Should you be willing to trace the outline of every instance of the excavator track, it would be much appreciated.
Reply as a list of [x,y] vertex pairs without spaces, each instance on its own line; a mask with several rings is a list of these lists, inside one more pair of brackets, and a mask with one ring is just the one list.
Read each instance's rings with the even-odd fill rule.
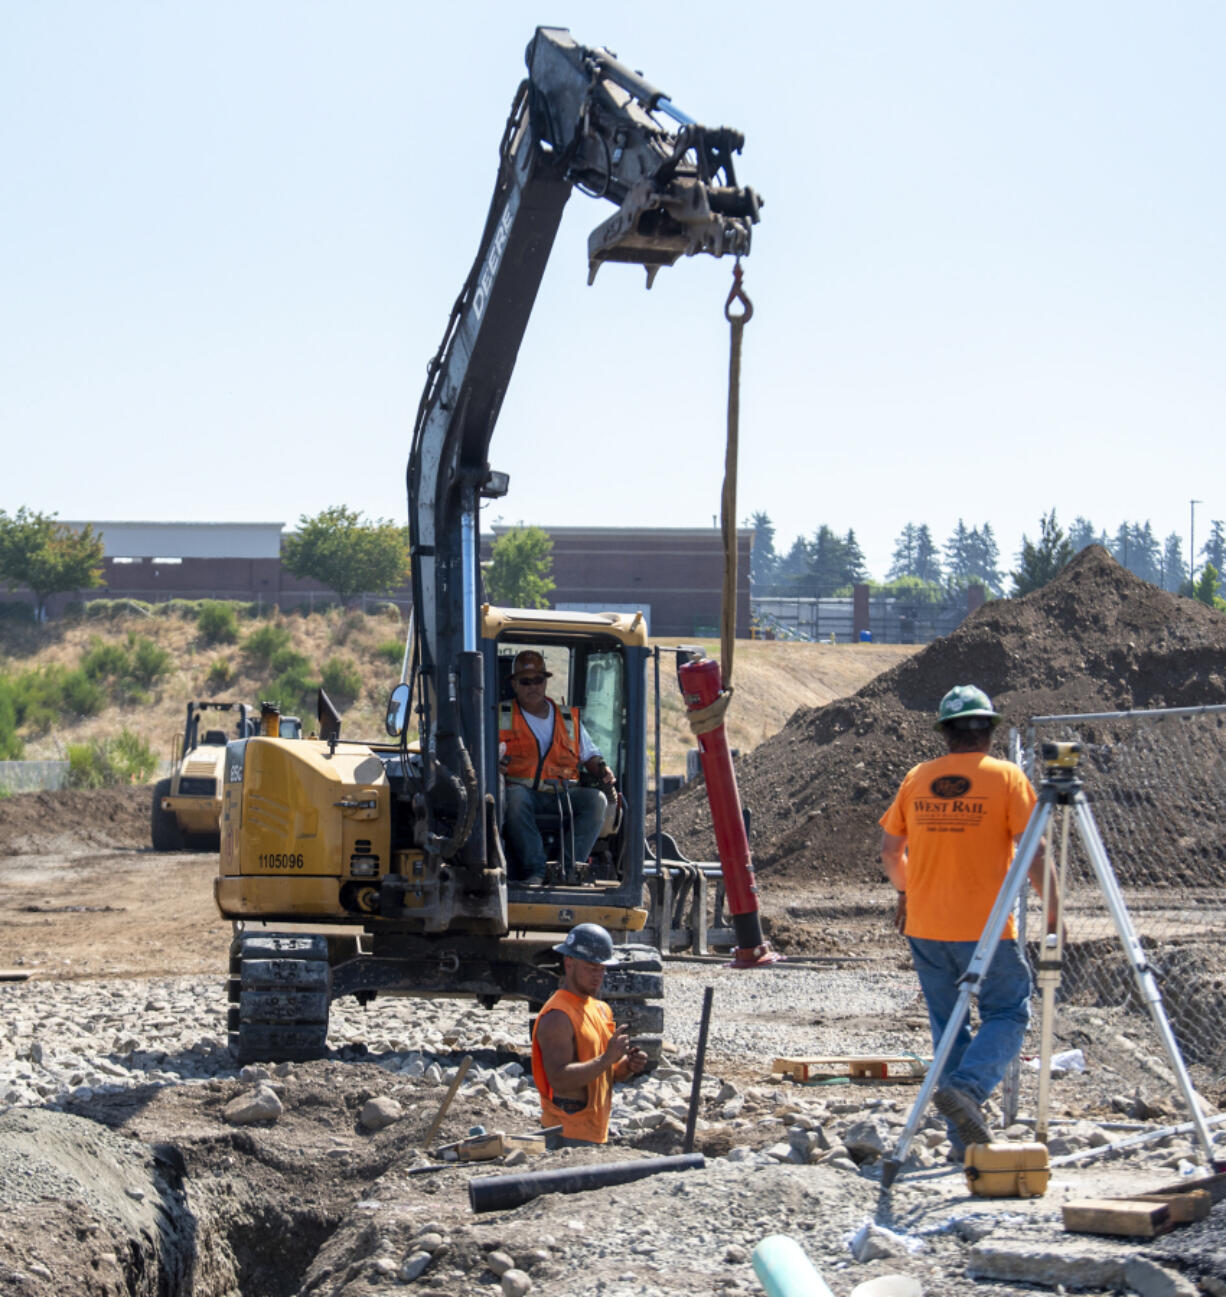
[[256,935],[240,934],[232,944],[230,962],[228,1028],[229,1048],[238,1064],[260,1061],[303,1061],[325,1056],[331,986],[327,939],[322,936],[267,933]]

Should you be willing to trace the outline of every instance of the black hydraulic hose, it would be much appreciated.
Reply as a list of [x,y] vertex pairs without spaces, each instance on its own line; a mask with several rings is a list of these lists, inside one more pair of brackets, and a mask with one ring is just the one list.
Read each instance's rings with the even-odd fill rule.
[[477,1177],[469,1181],[470,1206],[474,1212],[510,1209],[548,1193],[574,1193],[638,1180],[662,1172],[705,1168],[704,1155],[692,1154],[594,1165],[514,1175]]
[[439,762],[433,763],[433,769],[446,772],[445,778],[461,802],[463,809],[456,828],[450,836],[445,838],[435,832],[429,835],[428,848],[445,859],[450,858],[468,838],[478,810],[478,784],[475,770],[462,740],[457,740],[462,772],[458,777]]

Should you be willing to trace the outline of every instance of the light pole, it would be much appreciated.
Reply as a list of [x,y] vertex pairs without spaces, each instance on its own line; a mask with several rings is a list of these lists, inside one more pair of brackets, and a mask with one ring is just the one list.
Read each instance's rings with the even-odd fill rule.
[[1194,546],[1195,506],[1203,501],[1193,498],[1190,502],[1189,577],[1190,584],[1194,595],[1195,587],[1195,550]]

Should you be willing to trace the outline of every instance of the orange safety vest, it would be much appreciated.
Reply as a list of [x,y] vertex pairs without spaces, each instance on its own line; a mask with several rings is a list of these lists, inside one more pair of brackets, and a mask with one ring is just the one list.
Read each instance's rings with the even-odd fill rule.
[[504,772],[506,779],[538,787],[541,782],[558,781],[577,782],[579,775],[580,722],[578,708],[565,709],[554,703],[554,729],[551,744],[547,752],[542,755],[535,735],[524,716],[518,701],[510,703],[510,726],[506,727],[506,704],[501,718],[500,741],[506,745],[507,765]]
[[553,1103],[553,1091],[549,1085],[536,1035],[541,1019],[551,1011],[564,1012],[572,1024],[575,1046],[575,1062],[587,1062],[602,1055],[615,1030],[613,1015],[608,1003],[591,997],[582,997],[560,988],[542,1007],[533,1030],[532,1049],[533,1077],[541,1098],[542,1126],[562,1125],[564,1137],[604,1144],[607,1140],[612,1104],[613,1067],[600,1075],[586,1085],[587,1102],[579,1112],[567,1113]]

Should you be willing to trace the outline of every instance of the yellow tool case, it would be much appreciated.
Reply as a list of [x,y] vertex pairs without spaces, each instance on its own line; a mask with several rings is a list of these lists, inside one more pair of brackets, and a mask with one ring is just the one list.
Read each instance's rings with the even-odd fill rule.
[[1038,1142],[995,1142],[987,1144],[972,1144],[967,1147],[964,1164],[969,1189],[974,1195],[992,1197],[1027,1197],[1042,1196],[1046,1191],[1050,1175],[1049,1157],[1046,1145]]

